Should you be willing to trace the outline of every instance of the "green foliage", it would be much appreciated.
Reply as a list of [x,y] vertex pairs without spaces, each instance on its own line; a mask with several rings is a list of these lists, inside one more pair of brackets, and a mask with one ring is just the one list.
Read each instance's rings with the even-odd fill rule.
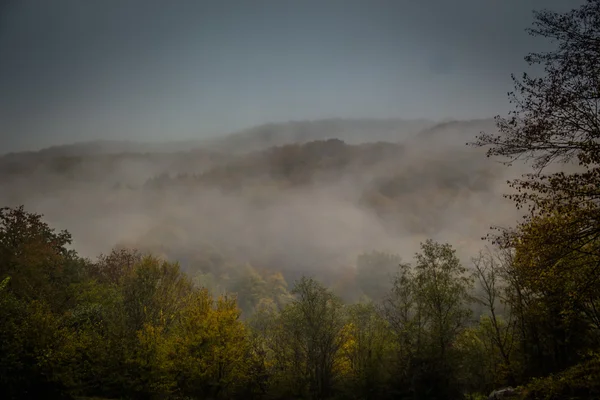
[[61,327],[58,318],[53,314],[47,305],[36,300],[25,302],[6,289],[7,278],[0,293],[0,349],[0,397],[9,399],[28,398],[33,399],[43,395],[60,397],[69,382],[64,363],[69,357],[68,349],[70,336],[69,331]]
[[281,343],[285,344],[284,352],[290,356],[290,360],[285,362],[287,379],[296,379],[296,384],[292,387],[295,395],[306,395],[314,399],[325,398],[331,395],[339,373],[337,362],[337,357],[344,341],[343,334],[344,322],[343,303],[330,291],[313,279],[304,277],[296,283],[291,292],[296,298],[287,306],[282,311],[278,321]]
[[389,368],[395,348],[392,338],[392,333],[387,322],[372,303],[349,305],[347,321],[343,334],[346,340],[341,349],[341,356],[344,363],[344,389],[354,397],[369,399],[382,398],[385,394],[385,390],[391,376]]
[[415,255],[415,267],[405,264],[400,265],[391,293],[384,303],[383,314],[389,323],[395,338],[397,349],[397,359],[394,367],[398,375],[396,385],[402,393],[419,397],[456,396],[460,393],[460,385],[457,374],[458,366],[460,362],[460,353],[456,347],[456,341],[459,335],[467,325],[470,314],[469,305],[472,282],[461,265],[453,249],[447,244],[441,244],[429,240],[421,244],[421,252]]
[[287,283],[281,273],[270,273],[263,271],[259,272],[250,265],[245,265],[237,271],[237,275],[228,286],[228,291],[232,293],[236,294],[239,306],[246,316],[253,314],[257,309],[265,307],[274,307],[280,311],[292,298],[288,290]]
[[[383,285],[383,275],[390,276],[390,290],[381,303],[360,303],[346,306],[333,292],[312,278],[301,278],[290,292],[281,273],[230,264],[223,282],[236,291],[237,297],[225,294],[214,298],[208,289],[199,288],[176,264],[126,249],[116,250],[92,263],[77,258],[74,253],[54,250],[54,257],[65,267],[60,279],[42,279],[38,284],[51,290],[56,299],[27,293],[22,286],[12,285],[13,276],[7,276],[0,282],[0,368],[3,398],[38,398],[42,392],[52,397],[87,396],[138,398],[314,398],[376,399],[398,397],[439,398],[460,398],[465,394],[473,396],[516,381],[526,383],[536,362],[556,353],[534,353],[531,349],[556,349],[557,332],[582,332],[589,334],[583,342],[571,339],[567,347],[582,351],[593,344],[593,318],[575,300],[556,309],[556,299],[570,299],[549,274],[540,274],[534,251],[524,243],[513,252],[487,253],[475,260],[480,292],[472,296],[472,281],[450,245],[427,240],[415,256],[414,265],[400,263],[398,257],[380,253],[365,254],[360,259],[358,279],[375,275],[371,282]],[[583,365],[564,374],[571,379],[534,380],[524,393],[538,397],[542,382],[561,394],[581,385],[594,372]],[[474,298],[489,311],[475,324],[470,323],[470,303]],[[18,253],[22,260],[30,260],[33,271],[46,261],[33,246],[32,254]],[[579,285],[576,274],[555,270],[564,282]],[[571,271],[586,267],[585,260],[575,259]],[[21,260],[24,276],[30,265]],[[246,323],[239,318],[244,310]]]
[[192,291],[193,287],[188,277],[181,272],[178,264],[174,264],[149,256],[141,259],[139,263],[135,265],[131,273],[125,277],[122,286],[123,300],[128,326],[131,331],[139,331],[145,324],[149,323],[155,326],[162,322],[167,330],[177,317],[179,311],[184,307],[188,296]]
[[416,255],[415,276],[417,289],[416,300],[420,306],[421,317],[431,334],[430,343],[434,349],[435,356],[439,357],[440,363],[445,364],[449,346],[461,329],[465,326],[470,315],[470,310],[466,306],[470,299],[469,292],[472,285],[470,278],[466,276],[466,270],[461,264],[454,250],[447,244],[440,244],[429,240],[421,245],[422,252]]
[[0,279],[11,276],[10,289],[15,295],[26,300],[42,300],[47,301],[55,307],[61,307],[65,300],[64,289],[75,276],[72,268],[75,255],[65,247],[71,243],[71,235],[65,231],[57,233],[41,220],[41,215],[26,212],[21,205],[17,208],[0,208]]
[[175,352],[173,356],[173,367],[177,374],[177,382],[182,394],[198,398],[216,398],[221,397],[228,398],[243,388],[247,382],[250,357],[250,345],[245,327],[239,320],[240,312],[236,305],[235,298],[220,297],[215,302],[206,290],[201,290],[193,294],[189,304],[182,314],[180,322],[175,332]]
[[520,398],[526,400],[551,400],[570,399],[574,400],[593,399],[600,397],[600,359],[596,353],[589,359],[560,373],[546,377],[533,379],[530,383],[521,388],[521,394]]

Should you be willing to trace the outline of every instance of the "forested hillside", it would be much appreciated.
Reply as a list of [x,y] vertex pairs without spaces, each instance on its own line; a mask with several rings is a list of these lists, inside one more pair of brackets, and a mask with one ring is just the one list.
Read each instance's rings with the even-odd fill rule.
[[340,119],[326,119],[311,121],[293,121],[285,123],[273,123],[258,126],[222,137],[206,140],[202,145],[213,150],[240,153],[262,150],[274,146],[279,146],[292,143],[303,143],[320,140],[338,139],[351,144],[382,141],[395,143],[406,141],[423,131],[437,124],[433,121],[425,120],[379,119]]
[[0,399],[481,399],[498,389],[517,399],[591,399],[600,398],[600,157],[598,95],[600,0],[590,0],[580,8],[565,14],[538,12],[531,34],[557,40],[558,47],[548,53],[531,54],[526,61],[545,67],[544,76],[515,78],[514,111],[491,126],[489,120],[412,123],[399,128],[398,121],[317,121],[261,127],[195,148],[148,149],[77,146],[0,157],[0,253]]

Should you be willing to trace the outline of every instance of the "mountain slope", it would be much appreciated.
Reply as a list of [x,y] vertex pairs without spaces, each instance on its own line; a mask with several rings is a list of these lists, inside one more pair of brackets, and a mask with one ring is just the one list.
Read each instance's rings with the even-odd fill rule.
[[323,119],[311,121],[294,121],[282,123],[274,123],[262,125],[221,137],[205,141],[203,145],[208,148],[225,152],[240,153],[262,150],[274,146],[295,143],[303,143],[314,141],[332,139],[338,139],[350,144],[355,144],[380,141],[393,142],[401,142],[436,123],[428,120],[376,119]]

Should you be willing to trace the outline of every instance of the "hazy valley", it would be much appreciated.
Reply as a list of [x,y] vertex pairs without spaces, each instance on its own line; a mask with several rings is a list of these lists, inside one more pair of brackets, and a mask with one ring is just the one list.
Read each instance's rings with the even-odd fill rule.
[[[117,246],[135,247],[143,251],[153,251],[180,262],[185,270],[192,271],[204,245],[237,262],[281,272],[290,280],[309,273],[332,284],[341,271],[352,274],[358,254],[375,250],[393,253],[409,259],[418,248],[418,244],[428,238],[453,243],[466,263],[485,244],[481,239],[493,225],[515,220],[518,211],[501,195],[507,192],[506,180],[519,174],[518,166],[508,168],[485,157],[482,150],[466,146],[483,129],[495,129],[492,120],[443,122],[356,120],[327,120],[263,126],[231,135],[204,145],[200,142],[178,148],[176,143],[153,144],[106,142],[65,146],[36,152],[5,155],[0,161],[2,181],[1,203],[13,206],[25,204],[29,210],[42,213],[52,225],[73,232],[75,246],[81,254],[92,258]],[[347,289],[347,295],[357,299],[359,291]],[[240,143],[254,151],[240,153]]]
[[347,1],[58,1],[0,1],[0,399],[13,400],[587,400],[600,398],[600,0],[475,2]]

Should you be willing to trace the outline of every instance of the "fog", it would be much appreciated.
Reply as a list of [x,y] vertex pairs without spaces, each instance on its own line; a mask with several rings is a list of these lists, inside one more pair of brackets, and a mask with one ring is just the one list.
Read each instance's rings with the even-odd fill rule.
[[[511,226],[520,215],[511,202],[501,196],[508,192],[507,179],[518,176],[527,169],[522,165],[507,167],[485,156],[483,149],[465,146],[483,129],[494,129],[493,120],[424,123],[421,131],[414,133],[415,123],[397,121],[388,143],[371,143],[383,122],[341,123],[306,122],[300,142],[308,142],[295,159],[282,153],[292,146],[272,147],[258,127],[224,138],[216,154],[214,141],[198,142],[194,151],[136,153],[131,147],[121,154],[116,144],[113,152],[86,152],[77,158],[77,146],[67,146],[50,152],[15,154],[2,158],[2,189],[0,200],[3,205],[24,204],[28,210],[44,214],[54,228],[70,230],[74,238],[73,245],[81,255],[93,258],[118,246],[132,247],[178,261],[188,270],[205,251],[216,251],[237,262],[283,272],[290,279],[306,274],[315,275],[328,282],[334,282],[340,269],[353,268],[358,254],[373,250],[396,253],[408,262],[427,238],[452,244],[465,264],[487,243],[482,240],[492,225]],[[289,139],[289,131],[294,125],[281,124],[268,127],[271,141],[279,145]],[[351,144],[335,141],[310,142],[320,136],[324,138],[352,136]],[[240,154],[238,141],[253,143],[256,151]],[[285,176],[280,173],[282,168],[293,168]],[[322,127],[335,127],[330,133]]]
[[167,5],[149,0],[141,7],[135,1],[88,4],[62,0],[46,5],[12,1],[1,12],[0,47],[7,61],[0,64],[0,109],[0,153],[44,149],[0,157],[0,205],[24,205],[30,211],[42,213],[54,228],[71,231],[75,248],[83,256],[93,258],[118,246],[135,247],[179,262],[192,273],[214,253],[227,262],[284,272],[288,279],[311,273],[329,282],[355,266],[357,254],[374,250],[392,252],[409,261],[427,237],[454,245],[465,264],[487,243],[481,239],[496,225],[513,226],[521,214],[503,195],[509,191],[506,181],[530,169],[519,163],[509,168],[485,156],[485,150],[464,145],[482,131],[492,132],[496,125],[486,116],[509,111],[506,93],[513,86],[509,74],[524,70],[523,56],[532,49],[542,50],[550,44],[535,42],[524,30],[531,22],[531,9],[549,7],[559,10],[568,6],[557,0],[481,4],[470,1],[427,5],[401,1],[359,2],[231,2],[185,2]]

